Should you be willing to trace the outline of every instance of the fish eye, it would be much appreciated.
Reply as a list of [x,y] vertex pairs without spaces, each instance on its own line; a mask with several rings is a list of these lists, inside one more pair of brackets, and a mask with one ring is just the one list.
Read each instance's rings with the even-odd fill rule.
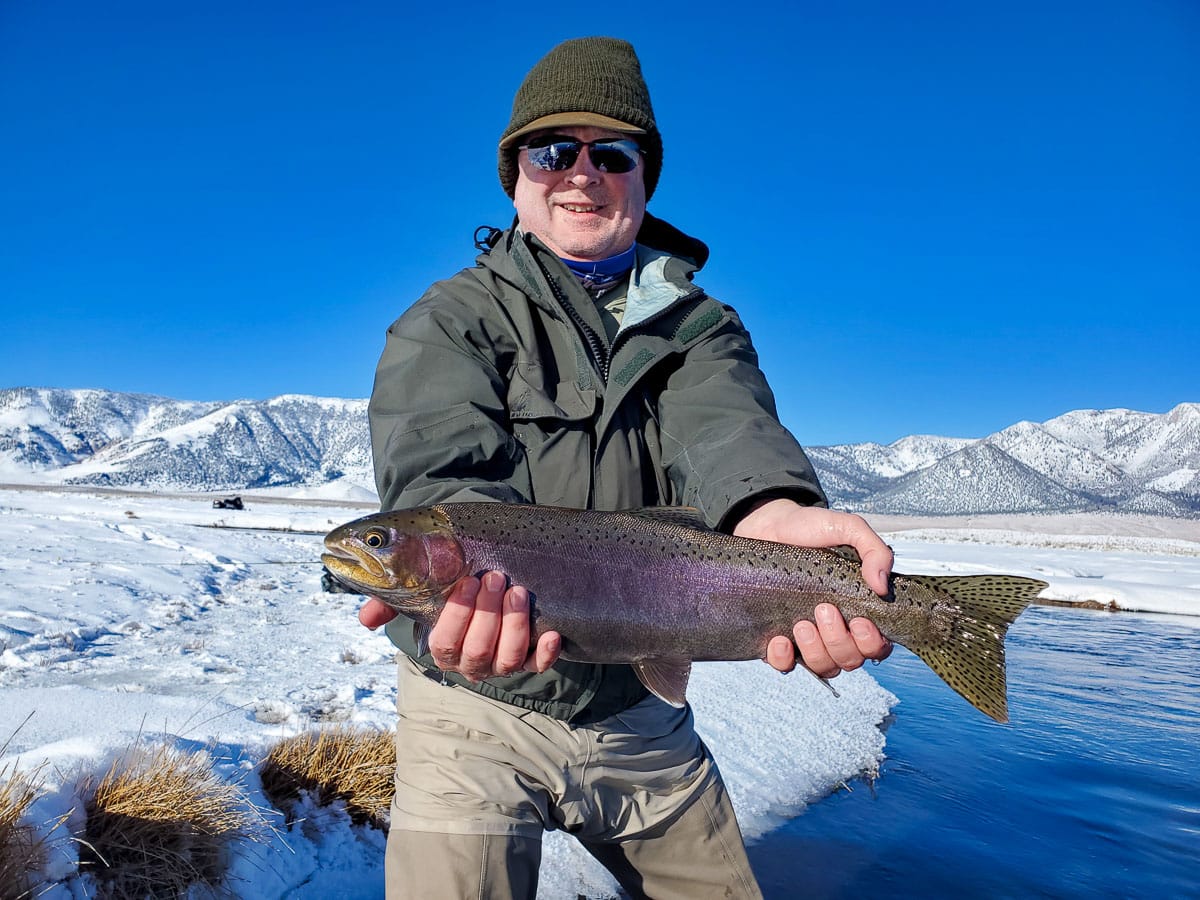
[[379,529],[372,529],[365,533],[363,540],[364,544],[369,548],[374,549],[380,549],[384,547],[388,544],[388,537],[386,533]]

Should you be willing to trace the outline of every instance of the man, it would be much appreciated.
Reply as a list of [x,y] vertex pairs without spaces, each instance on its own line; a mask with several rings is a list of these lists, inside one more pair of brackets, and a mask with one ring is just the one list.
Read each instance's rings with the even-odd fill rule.
[[[806,546],[854,545],[862,557],[864,578],[875,591],[886,594],[892,554],[861,518],[830,511],[805,454],[782,424],[747,334],[734,311],[706,295],[691,279],[709,255],[706,246],[645,212],[662,170],[662,143],[637,57],[628,42],[588,37],[559,44],[531,70],[517,93],[510,122],[499,143],[499,177],[517,212],[513,229],[489,232],[475,266],[435,285],[390,328],[369,408],[377,483],[384,509],[477,500],[615,509],[654,505],[695,505],[715,529]],[[692,726],[691,714],[649,696],[630,668],[558,661],[559,636],[546,633],[530,653],[529,598],[525,588],[492,571],[457,584],[421,657],[410,622],[370,599],[359,616],[370,628],[388,622],[388,634],[400,649],[397,789],[387,850],[388,897],[533,897],[543,832],[554,827],[572,832],[635,897],[759,897],[721,776]],[[888,643],[866,619],[846,623],[834,607],[770,642],[766,661],[783,672],[795,666],[797,647],[807,668],[826,678],[891,652]]]

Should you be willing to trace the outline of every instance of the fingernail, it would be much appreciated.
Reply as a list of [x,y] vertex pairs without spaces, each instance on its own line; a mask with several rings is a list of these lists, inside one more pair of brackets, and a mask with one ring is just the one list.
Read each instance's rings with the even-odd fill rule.
[[817,609],[817,614],[819,621],[823,624],[832,624],[836,621],[837,613],[834,608],[827,606],[823,606]]
[[[560,649],[560,639],[554,638],[548,643],[547,648],[551,655],[557,655]],[[538,667],[539,674],[544,673],[552,666]]]
[[800,639],[807,642],[815,639],[817,635],[817,630],[814,624],[804,619],[797,627],[800,633]]
[[505,585],[506,579],[501,573],[495,572],[490,572],[485,575],[487,589],[493,592],[497,592],[503,590]]
[[868,639],[871,635],[871,627],[865,622],[855,620],[851,623],[850,628],[854,637],[858,639]]
[[526,591],[522,590],[512,590],[510,594],[510,602],[512,611],[523,612],[527,610],[528,606],[528,596]]

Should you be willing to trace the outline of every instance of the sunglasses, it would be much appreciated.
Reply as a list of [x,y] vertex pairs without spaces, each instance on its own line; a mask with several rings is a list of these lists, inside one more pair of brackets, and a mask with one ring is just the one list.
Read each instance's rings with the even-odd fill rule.
[[565,171],[575,166],[582,148],[587,147],[592,164],[601,171],[613,174],[625,174],[636,168],[642,150],[635,141],[627,139],[603,139],[587,142],[560,135],[551,135],[533,140],[517,149],[528,151],[528,159],[535,168],[552,172]]

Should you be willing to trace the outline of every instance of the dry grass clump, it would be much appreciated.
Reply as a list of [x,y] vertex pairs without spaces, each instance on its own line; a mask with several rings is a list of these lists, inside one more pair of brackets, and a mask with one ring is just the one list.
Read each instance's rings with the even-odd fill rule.
[[37,876],[45,862],[45,841],[35,827],[22,820],[36,797],[36,788],[27,778],[14,770],[0,767],[0,900],[18,900],[32,896]]
[[86,823],[80,839],[80,865],[88,867],[96,880],[100,898],[177,898],[194,885],[220,889],[228,870],[231,844],[240,839],[261,836],[261,822],[237,785],[222,781],[213,770],[211,758],[203,752],[184,753],[163,745],[151,751],[136,746],[113,763],[93,791],[90,781],[84,788]]
[[394,790],[393,780],[396,758],[393,733],[362,727],[339,725],[310,731],[282,740],[273,747],[262,763],[260,773],[264,792],[271,802],[292,820],[296,803],[305,795],[318,805],[325,806],[341,800],[353,822],[386,830],[390,805]]

